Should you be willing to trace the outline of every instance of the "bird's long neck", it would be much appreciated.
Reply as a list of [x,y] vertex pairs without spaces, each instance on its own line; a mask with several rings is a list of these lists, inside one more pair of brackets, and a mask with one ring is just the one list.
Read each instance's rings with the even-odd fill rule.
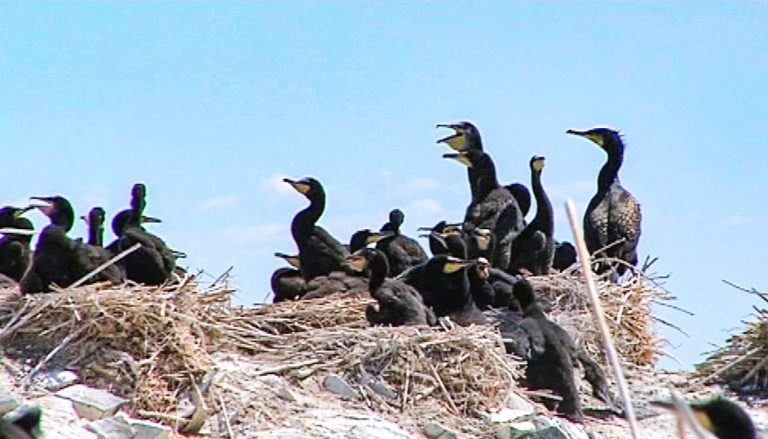
[[74,224],[74,213],[71,209],[64,207],[58,207],[55,212],[51,218],[51,224],[56,225],[60,227],[66,232],[70,231]]
[[523,308],[525,317],[534,317],[538,318],[542,317],[546,317],[539,304],[538,304],[535,299],[530,303]]
[[387,258],[383,253],[377,250],[370,264],[369,290],[374,291],[383,284],[384,281],[389,272],[389,266]]
[[88,230],[89,234],[88,243],[90,245],[102,247],[103,245],[103,225],[96,223],[91,223]]
[[[482,163],[476,164],[477,168],[476,193],[477,197],[484,197],[493,190],[498,188],[500,186],[498,181],[494,163],[487,155]],[[476,198],[474,192],[472,198]]]
[[615,147],[607,149],[608,158],[600,171],[598,178],[598,191],[607,191],[614,182],[618,180],[618,172],[623,162],[624,149],[620,144]]
[[306,238],[312,231],[316,223],[324,211],[325,207],[325,195],[320,195],[310,200],[310,205],[298,213],[297,213],[292,222],[292,232],[295,239]]
[[537,210],[536,215],[530,224],[537,230],[544,232],[547,236],[551,237],[554,231],[553,212],[553,207],[545,191],[541,182],[541,171],[533,171],[531,177],[532,188],[537,204]]

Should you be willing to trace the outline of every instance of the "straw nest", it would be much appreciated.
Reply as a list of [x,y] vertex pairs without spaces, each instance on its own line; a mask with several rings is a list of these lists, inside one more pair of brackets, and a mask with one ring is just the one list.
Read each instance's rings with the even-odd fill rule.
[[[739,392],[765,394],[768,390],[768,309],[755,306],[751,321],[742,322],[747,326],[742,332],[731,336],[727,339],[725,345],[711,352],[703,363],[697,365],[695,375],[698,381],[706,383],[725,383]],[[727,284],[744,292],[755,295],[763,301],[768,303],[768,295],[753,288],[748,289],[726,282]]]
[[[201,289],[190,278],[178,285],[161,287],[92,285],[59,292],[20,297],[12,290],[0,290],[0,344],[18,347],[26,357],[33,356],[37,366],[26,373],[25,384],[30,384],[37,373],[49,366],[76,368],[84,381],[130,398],[130,407],[139,415],[175,422],[182,431],[200,428],[200,412],[227,411],[227,398],[243,400],[227,386],[217,388],[217,363],[211,356],[223,352],[238,352],[252,361],[248,376],[280,375],[296,383],[333,372],[357,388],[369,407],[391,412],[420,411],[427,403],[450,415],[478,416],[502,404],[525,366],[504,353],[502,339],[495,327],[455,327],[449,322],[434,328],[396,328],[368,327],[363,311],[371,300],[367,295],[351,296],[334,295],[318,299],[248,307],[230,306],[231,289],[224,284]],[[623,362],[640,365],[652,364],[661,352],[661,341],[653,330],[650,302],[672,299],[651,279],[642,274],[620,285],[599,282],[599,291]],[[602,361],[602,347],[592,321],[583,287],[574,270],[556,275],[530,278],[545,298],[554,305],[551,315],[573,333],[579,342]],[[374,378],[394,392],[385,398],[365,384]],[[30,339],[38,350],[29,353]],[[185,411],[178,401],[189,401]],[[248,379],[244,370],[239,379]]]

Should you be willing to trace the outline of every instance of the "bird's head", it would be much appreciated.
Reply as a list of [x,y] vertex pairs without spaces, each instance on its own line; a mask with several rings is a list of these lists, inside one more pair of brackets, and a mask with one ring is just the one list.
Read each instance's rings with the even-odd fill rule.
[[567,134],[570,134],[586,138],[599,146],[604,150],[609,153],[619,148],[623,148],[623,143],[619,131],[608,127],[596,127],[584,131],[572,129],[567,130]]
[[482,150],[482,144],[479,130],[470,122],[466,121],[456,122],[457,123],[440,124],[436,125],[439,129],[441,127],[453,129],[454,133],[437,141],[437,143],[445,143],[455,150],[460,151],[471,149],[475,149]]
[[531,170],[535,172],[540,172],[543,170],[545,163],[545,157],[541,156],[533,156],[530,160],[530,161],[529,165]]
[[288,178],[284,178],[283,181],[288,184],[294,189],[306,197],[311,200],[315,196],[323,191],[322,185],[319,181],[314,178],[310,177],[306,177],[299,180],[293,180]]

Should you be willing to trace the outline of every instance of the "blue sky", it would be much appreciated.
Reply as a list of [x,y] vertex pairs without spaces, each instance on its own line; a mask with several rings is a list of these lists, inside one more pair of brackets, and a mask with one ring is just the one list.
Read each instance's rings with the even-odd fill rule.
[[[53,3],[0,2],[0,149],[3,153],[2,203],[18,203],[33,195],[65,194],[81,214],[97,203],[111,214],[127,206],[130,186],[140,180],[148,185],[148,213],[165,220],[151,229],[188,255],[187,264],[216,276],[233,264],[239,304],[260,301],[269,293],[269,276],[280,264],[273,251],[295,252],[288,225],[305,200],[278,181],[282,177],[315,176],[325,184],[329,205],[320,223],[345,242],[356,228],[378,228],[395,206],[406,211],[406,233],[442,219],[459,220],[469,199],[465,173],[459,164],[440,158],[445,149],[434,141],[447,133],[434,128],[435,123],[467,119],[477,122],[503,182],[529,181],[527,162],[534,153],[548,157],[543,179],[556,206],[558,238],[571,240],[562,205],[571,196],[582,211],[591,196],[604,155],[594,145],[566,135],[564,130],[605,124],[621,128],[628,145],[621,181],[642,202],[644,217],[640,253],[659,257],[657,272],[673,274],[666,285],[695,316],[662,310],[662,315],[686,329],[691,338],[670,334],[678,358],[687,366],[738,325],[758,301],[723,284],[721,279],[765,289],[768,144],[767,139],[768,3],[713,3],[481,2],[293,3]],[[80,223],[72,234],[85,234]],[[43,217],[30,214],[39,226]]]

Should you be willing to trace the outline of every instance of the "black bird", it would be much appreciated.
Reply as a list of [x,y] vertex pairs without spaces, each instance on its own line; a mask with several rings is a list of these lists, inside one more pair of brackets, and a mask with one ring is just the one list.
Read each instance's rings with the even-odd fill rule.
[[275,256],[284,259],[292,268],[286,267],[280,268],[275,271],[271,278],[271,286],[273,293],[273,303],[276,303],[288,300],[294,300],[303,296],[306,292],[306,283],[301,275],[299,259],[297,255],[289,255],[282,253],[275,253]]
[[[457,123],[445,124],[437,124],[437,128],[443,127],[452,129],[454,133],[438,140],[437,143],[444,143],[453,149],[459,152],[469,150],[483,151],[482,138],[476,126],[467,121],[462,121]],[[467,172],[472,197],[477,196],[477,171],[471,167],[468,167]]]
[[[0,209],[0,228],[5,228],[18,230],[18,232],[11,231],[5,232],[0,240],[0,273],[17,282],[21,280],[31,261],[31,245],[33,226],[31,221],[21,216],[33,207],[21,208],[6,206]],[[27,230],[31,233],[22,233]]]
[[461,229],[461,224],[449,224],[444,221],[440,221],[433,227],[421,227],[417,229],[422,232],[430,232],[420,234],[419,237],[428,237],[429,247],[433,256],[444,254],[463,259],[467,259],[465,237],[464,233]]
[[84,215],[80,217],[85,222],[88,227],[88,244],[94,246],[103,247],[103,237],[105,217],[105,212],[103,208],[97,206],[97,207],[92,208],[87,216]]
[[474,260],[473,266],[468,267],[468,272],[467,274],[470,285],[470,292],[473,300],[478,309],[485,310],[495,305],[495,292],[493,286],[490,281],[490,265],[486,258],[481,257]]
[[326,198],[324,190],[320,182],[313,178],[306,178],[297,181],[286,178],[283,181],[289,184],[297,191],[306,197],[310,202],[309,206],[295,215],[291,225],[291,232],[299,250],[300,266],[302,275],[307,282],[318,276],[327,275],[334,271],[343,271],[344,258],[350,254],[344,247],[324,229],[316,224],[325,209]]
[[414,325],[433,325],[437,322],[435,316],[431,309],[426,307],[419,292],[411,286],[400,280],[387,277],[389,264],[385,255],[380,250],[369,248],[362,248],[346,258],[346,263],[352,269],[360,272],[369,271],[370,277],[368,289],[372,297],[377,301],[379,305],[369,304],[366,309],[366,317],[371,325],[389,325],[393,326]]
[[562,271],[572,266],[577,260],[577,255],[575,247],[569,242],[559,242],[555,241],[555,249],[552,268]]
[[[49,292],[51,283],[62,287],[67,287],[109,260],[110,254],[103,249],[85,244],[80,239],[74,240],[66,236],[74,222],[74,212],[68,200],[60,196],[52,197],[32,197],[46,204],[37,206],[52,222],[41,231],[33,256],[31,265],[19,284],[22,294]],[[124,275],[117,266],[111,265],[96,274],[86,283],[109,281],[115,284],[121,283]]]
[[516,200],[519,208],[523,217],[527,216],[531,206],[531,196],[530,192],[526,186],[521,183],[513,183],[504,186],[512,195]]
[[584,368],[586,378],[592,386],[594,395],[614,407],[614,401],[610,394],[604,374],[597,363],[589,357],[583,349],[578,349],[569,334],[557,324],[548,320],[537,301],[533,287],[526,279],[521,279],[514,285],[514,296],[522,309],[524,318],[519,324],[519,331],[505,338],[513,340],[511,348],[513,352],[527,360],[526,377],[527,385],[533,389],[551,389],[563,398],[556,410],[572,420],[581,422],[583,414],[574,375],[574,367],[579,360]]
[[28,406],[21,409],[16,414],[3,417],[0,421],[0,439],[34,439],[40,437],[40,424],[42,412],[40,408],[35,406]]
[[484,316],[476,306],[471,294],[471,287],[467,273],[467,268],[473,265],[474,261],[460,259],[445,255],[438,255],[424,263],[402,274],[399,278],[418,290],[422,296],[425,305],[431,307],[437,317],[449,316],[451,320],[460,325],[465,326],[472,324],[483,324],[487,322]]
[[[632,266],[638,263],[637,247],[641,232],[641,208],[635,197],[620,184],[618,173],[623,161],[625,147],[619,132],[608,128],[595,128],[585,131],[568,130],[567,133],[587,138],[602,148],[607,154],[607,160],[598,174],[597,192],[588,205],[584,218],[584,230],[586,246],[595,257],[617,258]],[[614,269],[617,277],[622,275],[627,269],[626,264],[598,264],[598,273]]]
[[114,254],[118,254],[132,247],[137,244],[141,244],[139,248],[122,259],[121,264],[128,280],[147,285],[160,285],[171,279],[176,268],[176,259],[179,253],[169,248],[161,238],[145,230],[142,225],[146,223],[159,223],[160,220],[143,215],[146,204],[146,187],[139,182],[132,187],[130,208],[121,211],[112,219],[112,229],[117,238],[107,248]]
[[536,216],[523,230],[517,237],[513,243],[511,261],[508,271],[512,273],[521,273],[521,270],[526,270],[534,275],[543,275],[548,274],[553,262],[555,248],[554,243],[554,222],[552,205],[541,182],[541,174],[544,167],[545,157],[533,156],[530,161],[531,183],[536,200],[537,206]]
[[[351,270],[345,265],[343,271],[334,271],[326,275],[317,276],[306,283],[306,290],[302,297],[304,299],[311,299],[323,297],[334,293],[355,294],[361,293],[367,291],[368,287],[368,271],[358,272]],[[369,229],[364,229],[356,232],[351,236],[349,247],[353,252],[366,247],[371,244],[377,243],[386,238],[393,236],[392,232],[373,232]]]
[[[737,404],[729,400],[722,397],[716,397],[708,401],[693,403],[690,406],[695,418],[706,430],[711,432],[717,437],[721,439],[758,439],[757,431],[749,415]],[[653,404],[665,407],[670,409],[675,408],[673,404],[668,402],[652,401]]]
[[464,233],[471,234],[474,229],[483,228],[493,230],[494,252],[491,259],[492,266],[504,269],[508,268],[510,255],[510,245],[523,228],[523,217],[515,199],[509,191],[498,184],[494,162],[489,155],[479,150],[467,150],[457,153],[444,154],[443,157],[453,159],[475,170],[477,174],[477,188],[476,192],[467,208],[463,224]]
[[381,228],[381,232],[390,232],[394,235],[389,238],[380,240],[375,247],[384,253],[389,263],[391,276],[396,276],[407,269],[420,264],[426,262],[428,258],[425,252],[418,242],[411,238],[402,234],[400,228],[404,220],[404,213],[398,209],[394,209],[389,214],[389,222],[385,223]]

